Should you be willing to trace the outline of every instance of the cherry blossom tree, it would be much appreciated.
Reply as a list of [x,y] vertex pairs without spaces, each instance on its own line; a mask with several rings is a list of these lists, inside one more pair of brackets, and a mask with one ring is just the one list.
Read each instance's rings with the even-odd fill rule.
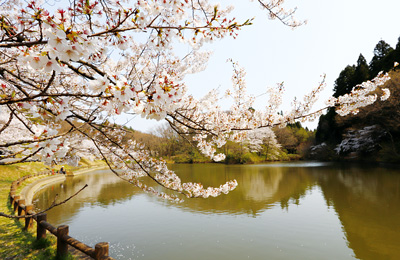
[[[227,140],[242,141],[246,136],[246,130],[282,125],[299,120],[308,120],[318,117],[326,108],[310,111],[324,85],[324,80],[301,101],[295,99],[292,109],[282,114],[277,113],[282,101],[283,85],[268,89],[269,96],[264,110],[252,110],[254,98],[246,92],[245,71],[233,61],[233,88],[222,96],[215,90],[211,90],[205,97],[198,99],[186,93],[185,76],[202,70],[211,53],[201,51],[202,44],[228,37],[236,37],[240,30],[252,24],[252,20],[236,21],[233,7],[224,7],[207,0],[140,0],[134,1],[120,0],[71,0],[56,10],[40,0],[25,1],[15,0],[0,0],[0,148],[20,155],[20,159],[10,162],[5,160],[7,156],[0,158],[2,164],[23,162],[29,159],[39,160],[48,163],[77,163],[79,157],[89,153],[103,159],[114,173],[144,190],[165,198],[178,199],[175,195],[167,195],[144,185],[139,177],[147,177],[165,188],[190,197],[207,197],[227,193],[237,186],[235,179],[215,188],[211,187],[205,188],[199,183],[182,183],[177,175],[168,169],[164,161],[151,157],[141,144],[134,141],[121,142],[125,129],[108,123],[110,118],[120,115],[133,116],[139,115],[148,119],[166,120],[177,133],[184,137],[191,136],[200,151],[216,161],[223,160],[225,156],[217,151]],[[359,107],[372,103],[378,96],[369,94],[388,80],[388,75],[380,75],[374,80],[355,87],[353,92],[342,97],[331,98],[326,106],[336,106],[341,114],[353,112]],[[261,5],[269,18],[281,21],[285,26],[296,27],[302,24],[294,19],[294,11],[283,8],[284,0],[258,0],[256,4]],[[175,46],[182,44],[189,46],[192,50],[183,56],[177,54]],[[231,99],[232,105],[228,111],[221,108],[220,103],[223,98]],[[390,94],[385,90],[384,97]]]
[[246,146],[250,152],[264,153],[270,159],[278,159],[280,147],[281,147],[276,138],[274,131],[270,128],[255,128],[257,129],[247,131],[247,137],[245,141]]

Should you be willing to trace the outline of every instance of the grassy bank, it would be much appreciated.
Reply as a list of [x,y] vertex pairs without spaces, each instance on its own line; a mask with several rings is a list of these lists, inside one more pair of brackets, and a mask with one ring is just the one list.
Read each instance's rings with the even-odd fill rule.
[[[24,220],[12,219],[0,217],[0,247],[0,259],[10,260],[35,259],[42,260],[55,259],[55,238],[52,236],[46,236],[48,237],[46,241],[36,241],[36,225],[29,231],[23,231]],[[31,162],[29,163],[25,163],[5,166],[1,165],[0,168],[0,211],[13,216],[13,210],[8,199],[11,183],[21,177],[31,174],[53,170],[41,163],[35,162]],[[91,167],[103,165],[105,163],[99,162],[91,162],[82,160],[81,167],[77,168],[70,167],[66,167],[66,171],[74,171],[83,169],[87,169]],[[25,186],[40,178],[46,178],[44,177],[36,177],[27,180],[17,189],[20,190]],[[60,166],[54,168],[54,170],[58,170]]]

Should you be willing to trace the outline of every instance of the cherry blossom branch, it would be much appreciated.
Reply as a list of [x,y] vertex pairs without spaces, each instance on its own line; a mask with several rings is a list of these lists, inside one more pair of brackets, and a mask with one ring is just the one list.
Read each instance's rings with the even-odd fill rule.
[[[0,165],[11,165],[25,162],[30,158],[31,158],[37,154],[44,149],[42,148],[44,147],[40,147],[40,148],[26,156],[18,160],[14,160],[6,162],[2,161],[0,161]],[[6,159],[5,157],[0,159],[2,159],[2,160]]]
[[[158,185],[190,197],[201,197],[216,196],[234,189],[237,184],[234,180],[216,188],[205,188],[199,183],[182,183],[178,176],[168,169],[165,162],[154,158],[143,146],[132,140],[122,142],[122,138],[127,136],[121,126],[111,126],[107,120],[115,116],[139,115],[148,119],[166,120],[179,135],[197,146],[198,150],[213,160],[222,160],[225,156],[216,153],[228,141],[242,142],[250,130],[288,124],[296,120],[309,119],[321,113],[326,107],[312,112],[312,107],[324,84],[304,96],[303,100],[294,100],[292,109],[282,114],[277,113],[282,103],[283,85],[269,89],[265,109],[256,110],[253,105],[255,97],[246,93],[245,71],[233,62],[232,89],[224,95],[231,100],[232,105],[228,111],[220,107],[221,98],[216,90],[212,90],[203,99],[197,99],[189,95],[184,80],[186,75],[202,71],[211,54],[201,50],[202,44],[226,37],[236,37],[242,28],[252,23],[251,18],[241,23],[235,21],[230,7],[223,8],[206,0],[172,1],[161,4],[156,1],[141,0],[120,2],[115,0],[88,1],[79,6],[75,1],[62,3],[57,10],[49,10],[34,0],[19,5],[17,0],[7,0],[0,8],[5,17],[0,32],[0,107],[1,111],[0,148],[6,148],[11,153],[20,153],[25,159],[40,160],[47,164],[65,162],[76,165],[81,157],[102,158],[113,171],[143,190],[161,195],[139,181],[140,175],[149,178]],[[337,107],[339,112],[356,111],[358,105],[365,105],[377,98],[366,93],[383,82],[385,78],[357,87],[351,95],[329,100],[327,107]],[[277,19],[286,26],[295,27],[301,24],[293,19],[295,11],[283,8],[284,0],[257,0],[271,19]],[[191,48],[184,58],[174,53],[177,39]],[[389,95],[388,90],[382,89],[384,99]]]
[[51,136],[39,139],[27,140],[22,140],[0,144],[0,148],[13,146],[23,144],[27,144],[38,143],[46,141],[65,136],[69,134],[73,131],[73,128],[72,128],[68,130],[68,131],[61,134]]
[[7,105],[7,106],[11,112],[13,114],[14,114],[17,119],[24,125],[26,129],[34,135],[35,134],[25,122],[25,121],[20,118],[15,112],[16,111],[9,106],[11,105]]
[[[23,83],[28,85],[34,89],[40,89],[34,84],[29,82],[25,79],[20,76],[17,75],[11,71],[5,68],[0,68],[0,75],[2,75],[4,77],[3,74],[3,72],[6,72]],[[5,80],[12,83],[16,88],[25,94],[27,94],[28,93],[24,92],[23,91],[24,86],[21,85],[16,82],[9,79],[4,78],[4,79]],[[32,80],[34,79],[30,79],[28,80]],[[35,83],[37,83],[36,81]],[[28,94],[27,96],[29,96]]]
[[[285,11],[279,6],[283,4],[284,0],[280,0],[268,3],[267,5],[264,1],[265,0],[258,0],[259,4],[269,12],[271,20],[272,19],[277,19],[282,23],[287,26],[294,28],[300,26],[306,22],[298,22],[293,20],[293,17],[297,9],[292,10],[288,12]],[[274,11],[274,9],[278,9],[278,11]]]
[[44,40],[36,40],[38,41],[20,42],[4,43],[0,43],[0,48],[6,48],[23,47],[30,47],[38,45],[44,45],[48,43],[48,41]]
[[11,112],[12,113],[10,113],[8,121],[6,122],[0,130],[0,134],[8,127],[13,119],[13,118],[14,113],[12,109]]

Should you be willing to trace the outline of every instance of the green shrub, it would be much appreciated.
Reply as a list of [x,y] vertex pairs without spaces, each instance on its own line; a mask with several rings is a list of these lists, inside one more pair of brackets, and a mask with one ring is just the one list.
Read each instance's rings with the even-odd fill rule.
[[395,163],[400,161],[400,155],[395,151],[397,150],[393,144],[391,143],[384,143],[386,144],[381,144],[382,149],[378,152],[377,157],[377,161],[384,162],[393,162]]
[[237,154],[228,153],[227,155],[226,153],[226,157],[224,161],[225,164],[239,164],[241,163],[241,159],[239,155]]
[[296,160],[300,160],[301,159],[301,155],[297,154],[288,154],[288,156],[290,161]]
[[181,154],[173,156],[170,158],[176,163],[193,163],[193,160],[191,156],[187,154]]
[[34,240],[32,244],[32,248],[35,249],[40,249],[50,247],[52,244],[54,242],[47,238],[42,238],[38,240]]
[[242,162],[248,164],[255,163],[259,163],[265,161],[265,157],[259,156],[257,154],[253,153],[247,153],[243,155]]

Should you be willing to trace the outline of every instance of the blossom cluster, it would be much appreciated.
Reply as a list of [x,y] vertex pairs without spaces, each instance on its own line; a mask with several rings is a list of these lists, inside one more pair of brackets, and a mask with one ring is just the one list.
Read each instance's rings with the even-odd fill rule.
[[[390,78],[386,72],[385,74],[381,72],[373,79],[369,81],[364,82],[354,87],[350,93],[336,98],[331,97],[327,102],[327,106],[335,106],[337,107],[336,111],[339,115],[344,116],[350,114],[356,114],[359,112],[359,108],[369,105],[373,103],[377,100],[377,94],[373,94],[377,89],[385,84]],[[382,102],[390,97],[390,90],[386,88],[382,88],[383,95],[381,97]]]

